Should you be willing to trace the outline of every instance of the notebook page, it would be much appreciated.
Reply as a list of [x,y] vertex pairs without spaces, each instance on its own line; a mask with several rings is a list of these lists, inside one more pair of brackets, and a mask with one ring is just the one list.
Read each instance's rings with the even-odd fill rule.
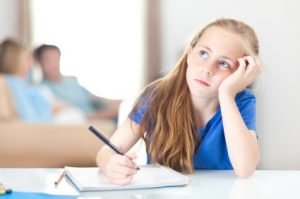
[[189,178],[169,168],[162,166],[147,165],[145,166],[141,166],[137,173],[134,177],[132,183],[128,185],[122,185],[122,186],[110,184],[108,180],[99,170],[99,168],[86,168],[66,167],[65,170],[66,174],[70,179],[77,187],[80,191],[105,190],[130,189],[146,188],[150,188],[170,186],[180,186],[185,185],[189,183]]

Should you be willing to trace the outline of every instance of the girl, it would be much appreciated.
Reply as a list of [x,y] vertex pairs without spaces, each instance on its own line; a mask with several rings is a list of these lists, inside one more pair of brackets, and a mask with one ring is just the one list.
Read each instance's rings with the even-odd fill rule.
[[[247,177],[254,171],[259,161],[260,156],[255,131],[255,96],[245,88],[254,81],[261,71],[261,67],[258,59],[259,47],[256,35],[252,28],[242,22],[231,19],[220,19],[211,23],[194,36],[175,68],[169,74],[147,86],[137,100],[127,120],[119,127],[111,138],[111,142],[125,152],[141,137],[145,139],[148,156],[148,162],[157,163],[168,166],[178,171],[192,173],[194,169],[233,169],[238,177]],[[113,184],[129,184],[137,170],[137,166],[134,162],[136,155],[128,152],[125,156],[118,155],[105,145],[97,154],[97,164]]]

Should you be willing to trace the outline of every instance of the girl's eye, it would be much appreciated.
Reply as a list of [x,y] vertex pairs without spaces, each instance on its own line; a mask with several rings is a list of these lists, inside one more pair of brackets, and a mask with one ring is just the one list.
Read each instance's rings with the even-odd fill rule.
[[208,53],[204,50],[201,50],[199,53],[200,57],[204,59],[206,59],[208,57]]
[[229,69],[230,68],[230,64],[229,64],[225,61],[219,61],[219,66],[224,69]]

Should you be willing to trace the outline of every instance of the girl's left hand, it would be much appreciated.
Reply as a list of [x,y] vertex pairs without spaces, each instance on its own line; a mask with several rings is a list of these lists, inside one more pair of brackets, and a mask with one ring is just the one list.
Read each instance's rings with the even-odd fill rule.
[[237,93],[241,91],[245,88],[252,83],[253,83],[256,78],[262,71],[262,67],[257,57],[247,56],[246,57],[240,58],[238,59],[239,65],[239,66],[236,71],[223,80],[218,89],[219,93],[219,95],[222,94],[228,94],[234,97]]

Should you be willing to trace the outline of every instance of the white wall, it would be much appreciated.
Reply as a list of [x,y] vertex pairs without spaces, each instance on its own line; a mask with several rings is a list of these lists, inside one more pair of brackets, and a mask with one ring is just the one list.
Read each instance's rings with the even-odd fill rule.
[[18,38],[18,5],[19,1],[17,0],[0,0],[0,41],[5,38],[7,37]]
[[300,15],[299,11],[300,1],[284,0],[252,0],[247,1],[229,0],[225,1],[217,0],[204,1],[194,0],[163,0],[161,3],[161,36],[162,68],[166,71],[173,67],[179,55],[179,51],[185,46],[192,33],[218,17],[229,17],[242,20],[251,25],[256,31],[260,41],[261,59],[266,70],[257,82],[257,128],[262,157],[259,169],[300,169],[300,124],[298,115],[300,112],[300,67],[298,62],[300,50],[300,30],[299,21]]

